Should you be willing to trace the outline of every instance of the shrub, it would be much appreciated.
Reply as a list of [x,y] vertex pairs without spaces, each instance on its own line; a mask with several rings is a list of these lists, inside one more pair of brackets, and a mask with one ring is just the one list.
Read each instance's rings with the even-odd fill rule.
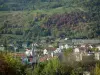
[[8,53],[0,52],[0,74],[3,75],[25,75],[25,71],[24,73],[25,68],[24,65],[23,66],[18,58],[15,59],[10,53]]

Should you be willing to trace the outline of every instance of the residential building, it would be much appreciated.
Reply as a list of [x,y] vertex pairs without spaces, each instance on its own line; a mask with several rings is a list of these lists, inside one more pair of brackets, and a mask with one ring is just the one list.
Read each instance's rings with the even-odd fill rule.
[[0,47],[0,51],[4,51],[5,48],[2,44]]

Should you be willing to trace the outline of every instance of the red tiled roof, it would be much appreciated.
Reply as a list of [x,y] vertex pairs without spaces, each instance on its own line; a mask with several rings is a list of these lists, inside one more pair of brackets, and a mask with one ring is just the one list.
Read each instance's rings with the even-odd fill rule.
[[47,60],[47,59],[51,59],[52,57],[50,55],[46,55],[42,57],[38,60],[41,62],[43,62]]
[[13,53],[14,57],[16,54],[16,56],[20,57],[24,57],[27,56],[23,53]]
[[46,50],[52,51],[56,50],[56,48],[50,47],[49,47],[45,49],[48,49]]

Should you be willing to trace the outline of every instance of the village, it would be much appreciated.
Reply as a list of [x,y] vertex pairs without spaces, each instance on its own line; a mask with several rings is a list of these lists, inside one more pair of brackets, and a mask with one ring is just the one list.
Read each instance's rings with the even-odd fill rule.
[[[61,63],[66,63],[70,65],[75,63],[76,62],[89,63],[93,62],[92,63],[96,61],[100,61],[100,40],[86,39],[70,39],[66,38],[62,40],[59,40],[58,44],[57,42],[57,46],[55,46],[51,44],[45,44],[44,48],[40,48],[41,45],[44,45],[44,43],[32,43],[29,45],[25,43],[22,44],[22,46],[24,49],[24,51],[20,52],[20,49],[19,51],[17,46],[14,46],[14,44],[9,44],[10,49],[13,49],[12,55],[14,55],[14,58],[19,57],[21,60],[23,64],[32,65],[43,62],[50,60],[54,58],[58,58],[59,59]],[[90,75],[90,71],[88,70],[87,70],[83,72],[83,75]],[[1,51],[5,51],[5,47],[2,45],[1,44],[0,49]]]
[[[55,57],[60,57],[61,61],[62,59],[66,59],[64,55],[64,52],[68,52],[66,51],[70,50],[71,57],[68,58],[72,59],[73,57],[73,60],[78,61],[86,60],[84,59],[85,55],[87,57],[93,56],[93,59],[96,60],[100,60],[100,40],[94,40],[78,39],[73,39],[71,40],[67,38],[63,39],[63,40],[64,41],[60,40],[57,47],[52,46],[54,45],[48,44],[44,47],[46,48],[40,49],[36,48],[39,46],[40,46],[40,45],[36,43],[31,43],[30,46],[31,44],[31,48],[28,48],[28,44],[24,43],[21,45],[23,46],[25,50],[23,52],[19,52],[17,51],[18,47],[13,45],[14,44],[9,44],[9,46],[13,48],[10,48],[15,50],[13,52],[17,55],[15,56],[20,56],[21,58],[30,57],[30,61],[31,63],[35,62],[34,63],[38,62],[42,62],[46,61]],[[3,50],[5,49],[3,45],[0,46],[0,50],[4,51]],[[34,58],[34,62],[33,60]]]

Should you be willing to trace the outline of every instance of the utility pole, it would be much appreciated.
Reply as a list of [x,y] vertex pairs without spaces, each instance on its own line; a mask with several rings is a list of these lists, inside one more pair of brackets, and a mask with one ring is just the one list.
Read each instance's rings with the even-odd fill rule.
[[36,52],[36,47],[39,41],[39,34],[41,31],[41,30],[36,34],[38,34],[35,42],[33,43],[32,44],[32,50],[33,62],[33,68],[35,63],[36,65],[38,62],[38,56]]
[[33,60],[33,64],[36,64],[37,62],[37,57],[35,49],[35,45],[36,46],[33,42],[32,45],[32,54]]

